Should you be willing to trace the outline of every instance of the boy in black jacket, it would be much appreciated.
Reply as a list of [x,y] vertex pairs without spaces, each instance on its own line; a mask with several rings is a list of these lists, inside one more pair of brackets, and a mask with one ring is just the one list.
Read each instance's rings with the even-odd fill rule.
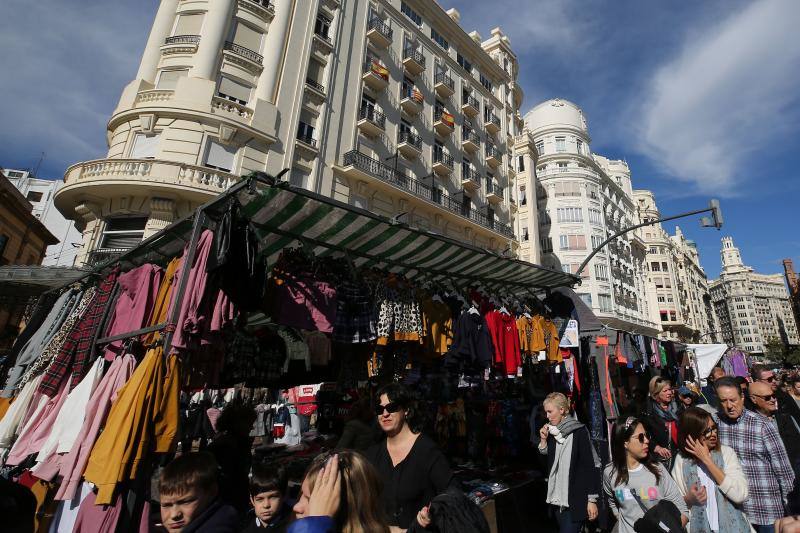
[[284,533],[292,520],[292,511],[286,500],[287,478],[284,472],[278,468],[257,464],[253,468],[249,484],[250,498],[254,513],[248,515],[247,524],[241,533],[255,533],[259,532]]

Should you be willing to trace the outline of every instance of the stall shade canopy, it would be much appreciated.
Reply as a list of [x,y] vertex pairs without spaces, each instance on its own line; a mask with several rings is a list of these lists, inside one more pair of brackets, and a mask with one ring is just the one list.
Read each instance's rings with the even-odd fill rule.
[[687,344],[688,348],[694,350],[698,368],[699,378],[704,379],[708,378],[712,370],[728,350],[727,344]]
[[435,233],[411,227],[361,209],[285,184],[280,184],[254,193],[245,188],[236,193],[243,213],[255,227],[261,243],[260,252],[266,256],[269,264],[273,264],[285,247],[298,243],[308,247],[316,257],[337,256],[349,257],[357,267],[376,267],[400,274],[412,279],[417,278],[433,281],[478,282],[487,287],[517,287],[546,288],[575,285],[579,279],[570,274],[507,258]]

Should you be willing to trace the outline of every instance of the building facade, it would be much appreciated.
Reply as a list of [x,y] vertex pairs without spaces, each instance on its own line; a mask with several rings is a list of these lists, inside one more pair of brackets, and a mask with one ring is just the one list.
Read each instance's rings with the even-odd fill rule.
[[48,266],[72,266],[77,254],[77,246],[81,244],[81,234],[75,227],[74,222],[65,218],[54,205],[54,197],[59,188],[63,186],[63,182],[36,178],[28,170],[4,169],[3,171],[10,181],[25,197],[32,206],[32,214],[42,222],[45,226],[60,242],[47,248],[42,264]]
[[79,226],[84,235],[77,263],[96,261],[114,255],[183,216],[253,170],[276,174],[285,169],[294,185],[498,252],[515,248],[509,180],[509,146],[522,126],[518,111],[523,95],[516,81],[519,66],[506,36],[497,28],[486,41],[461,29],[458,13],[421,0],[381,0],[358,2],[273,0],[161,0],[135,79],[125,88],[108,124],[109,150],[104,158],[75,164],[64,173],[65,186],[56,193],[56,206]]
[[789,296],[782,274],[761,274],[754,272],[751,267],[744,265],[739,249],[734,246],[732,237],[723,237],[721,255],[722,269],[719,279],[712,281],[709,286],[711,297],[724,342],[754,353],[764,353],[766,344],[772,339],[779,339],[785,344],[795,345],[800,344],[797,326],[792,310]]
[[800,325],[800,282],[794,269],[793,259],[788,258],[783,260],[784,273],[789,294],[792,308],[796,324]]
[[[536,153],[535,172],[519,173],[517,177],[517,195],[521,201],[523,191],[529,204],[535,198],[538,245],[530,245],[533,212],[524,213],[520,205],[518,232],[522,259],[534,261],[540,258],[543,265],[575,273],[585,258],[606,239],[622,229],[634,225],[636,220],[630,170],[624,161],[609,159],[592,153],[590,147],[591,140],[585,118],[580,108],[571,102],[553,98],[536,106],[524,118],[526,131],[515,143],[515,149],[524,150],[530,145],[524,141],[532,139]],[[660,331],[659,324],[652,320],[645,281],[645,245],[636,231],[617,238],[599,251],[581,273],[582,283],[576,290],[584,300],[608,326],[627,331],[655,335]],[[534,160],[521,152],[526,163]]]

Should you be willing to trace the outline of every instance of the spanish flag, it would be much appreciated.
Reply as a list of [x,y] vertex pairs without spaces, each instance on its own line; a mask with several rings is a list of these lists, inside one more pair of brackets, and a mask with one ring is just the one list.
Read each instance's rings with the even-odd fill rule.
[[375,60],[371,61],[371,69],[372,73],[382,78],[387,81],[389,80],[389,73],[388,69]]
[[449,127],[453,128],[454,126],[454,116],[448,112],[446,111],[442,111],[441,116],[441,121],[448,125]]

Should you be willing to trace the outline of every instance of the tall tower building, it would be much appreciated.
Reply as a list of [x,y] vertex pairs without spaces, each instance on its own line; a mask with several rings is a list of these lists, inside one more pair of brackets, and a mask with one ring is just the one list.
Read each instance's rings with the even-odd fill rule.
[[722,241],[721,256],[722,270],[719,279],[712,281],[709,288],[716,315],[719,321],[723,339],[726,343],[737,346],[749,352],[763,353],[766,344],[773,339],[777,339],[786,344],[796,345],[800,343],[797,325],[791,306],[789,295],[782,274],[760,274],[744,264],[739,249],[735,246],[732,237],[723,237]]
[[458,13],[421,0],[381,0],[359,2],[335,0],[161,0],[136,76],[126,87],[108,123],[108,150],[103,158],[75,164],[65,171],[65,184],[56,195],[56,207],[76,222],[83,234],[78,263],[97,261],[117,254],[197,207],[252,170],[276,174],[287,167],[291,183],[386,216],[404,215],[403,221],[498,252],[517,248],[512,227],[512,197],[509,191],[509,144],[519,129],[522,92],[517,84],[518,64],[507,37],[497,28],[486,41],[461,29]]
[[[535,106],[525,117],[526,134],[532,139],[537,153],[535,176],[527,175],[524,184],[517,178],[517,187],[524,186],[530,203],[536,200],[539,246],[525,245],[524,234],[520,236],[522,259],[535,260],[540,253],[542,264],[574,273],[590,252],[615,233],[634,224],[637,217],[633,201],[630,170],[624,161],[609,159],[592,153],[590,147],[591,140],[585,117],[578,106],[565,100],[552,99]],[[576,290],[584,300],[605,323],[616,328],[655,336],[660,330],[659,323],[652,321],[645,283],[645,246],[639,235],[632,231],[616,239],[597,254],[581,274],[582,284]],[[520,232],[524,213],[520,210]],[[532,217],[529,213],[527,219],[532,225]],[[517,141],[521,148],[526,145]]]
[[797,324],[800,324],[800,283],[795,272],[793,261],[790,259],[784,259],[783,262],[785,276],[795,320]]

